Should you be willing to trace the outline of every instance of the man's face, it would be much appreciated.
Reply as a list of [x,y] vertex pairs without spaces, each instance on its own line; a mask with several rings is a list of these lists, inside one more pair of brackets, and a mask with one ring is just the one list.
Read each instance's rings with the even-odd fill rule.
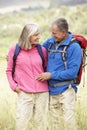
[[58,29],[57,25],[55,24],[51,26],[51,29],[52,35],[54,38],[56,42],[60,42],[64,40],[65,38],[65,34],[66,34],[64,30],[60,31]]

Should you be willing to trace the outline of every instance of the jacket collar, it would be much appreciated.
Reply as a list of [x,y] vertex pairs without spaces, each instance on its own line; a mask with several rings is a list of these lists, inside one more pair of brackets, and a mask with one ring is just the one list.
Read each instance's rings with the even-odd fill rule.
[[69,45],[70,42],[72,38],[72,33],[70,32],[68,32],[69,35],[68,36],[62,43],[61,45]]

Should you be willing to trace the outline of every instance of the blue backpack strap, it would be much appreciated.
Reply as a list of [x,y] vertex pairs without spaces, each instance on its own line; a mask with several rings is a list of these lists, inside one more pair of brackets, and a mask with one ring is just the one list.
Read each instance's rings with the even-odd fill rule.
[[20,48],[18,44],[16,44],[16,47],[14,52],[13,61],[12,73],[12,77],[13,77],[15,72],[16,60],[21,48]]
[[42,49],[42,47],[39,43],[37,46],[37,47],[39,54],[42,60],[42,65],[44,69],[44,57]]

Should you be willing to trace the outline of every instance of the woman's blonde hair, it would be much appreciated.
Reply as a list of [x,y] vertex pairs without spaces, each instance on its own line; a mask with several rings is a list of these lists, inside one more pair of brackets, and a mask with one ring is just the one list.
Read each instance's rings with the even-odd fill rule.
[[30,38],[35,32],[39,30],[39,25],[35,23],[30,23],[25,25],[19,38],[19,42],[18,43],[21,48],[27,50],[31,48]]

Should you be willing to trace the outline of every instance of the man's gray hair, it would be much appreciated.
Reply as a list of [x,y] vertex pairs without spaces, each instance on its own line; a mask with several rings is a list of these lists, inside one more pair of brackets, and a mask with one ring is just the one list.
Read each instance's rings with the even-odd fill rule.
[[68,23],[66,19],[64,18],[59,18],[55,20],[54,20],[51,25],[52,25],[56,24],[57,26],[59,31],[66,30],[67,33],[68,31],[68,27],[69,29],[68,24]]

